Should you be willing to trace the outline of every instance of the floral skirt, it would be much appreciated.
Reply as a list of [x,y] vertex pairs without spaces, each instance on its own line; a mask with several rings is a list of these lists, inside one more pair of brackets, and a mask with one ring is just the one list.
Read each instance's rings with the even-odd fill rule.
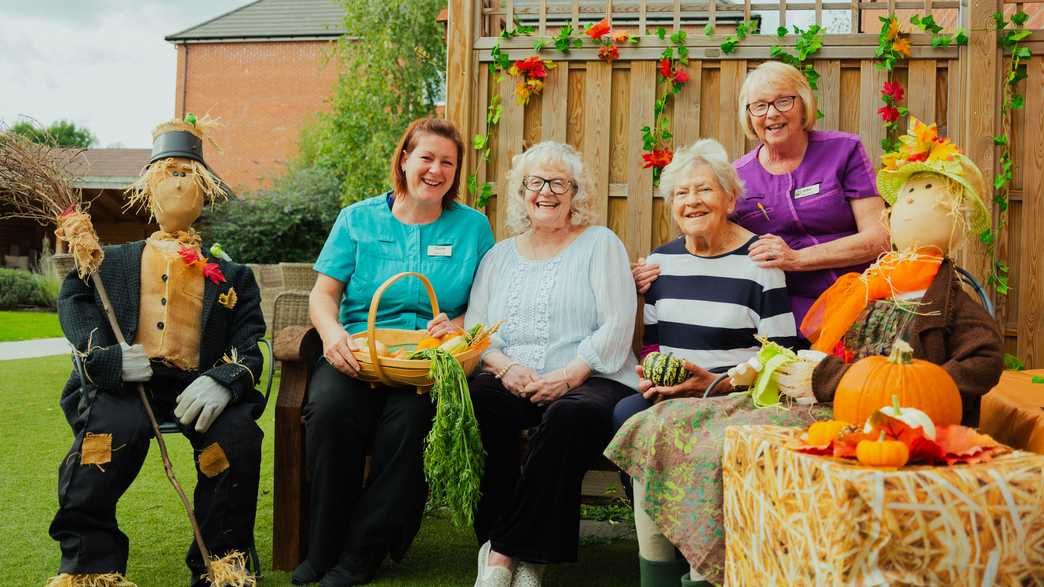
[[722,584],[724,574],[725,548],[722,505],[723,495],[721,462],[725,427],[740,425],[806,426],[813,421],[830,418],[831,408],[825,405],[755,408],[748,394],[737,394],[705,399],[681,398],[661,402],[627,420],[617,433],[604,453],[633,478],[644,483],[646,495],[643,507],[663,534],[679,549],[691,565],[711,582]]

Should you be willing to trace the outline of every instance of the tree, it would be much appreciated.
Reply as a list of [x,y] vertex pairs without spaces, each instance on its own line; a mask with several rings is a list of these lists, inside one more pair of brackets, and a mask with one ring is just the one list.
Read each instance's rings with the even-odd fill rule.
[[200,223],[200,229],[207,242],[219,242],[232,259],[242,263],[277,263],[281,261],[309,262],[316,259],[340,210],[340,183],[331,170],[316,166],[295,169],[275,182],[272,188],[258,192],[243,199],[233,199],[205,211]]
[[23,120],[12,126],[10,132],[23,136],[34,142],[48,144],[56,147],[73,148],[88,148],[97,142],[97,138],[88,129],[79,127],[75,123],[65,120],[59,120],[53,123],[49,127],[43,128],[31,122]]
[[347,203],[371,196],[388,187],[389,180],[388,161],[402,132],[413,119],[433,114],[445,80],[446,52],[443,27],[435,20],[446,0],[341,0],[345,11],[346,34],[339,42],[337,54],[342,70],[335,94],[332,112],[320,116],[318,126],[303,133],[301,165],[315,164],[330,169],[342,183],[342,202]]

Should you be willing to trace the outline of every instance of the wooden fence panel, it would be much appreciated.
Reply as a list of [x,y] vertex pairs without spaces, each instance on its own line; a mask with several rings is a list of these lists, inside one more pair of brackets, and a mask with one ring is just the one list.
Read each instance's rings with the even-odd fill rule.
[[585,83],[583,117],[584,132],[581,153],[586,166],[592,177],[595,223],[605,225],[608,213],[609,168],[610,112],[612,85],[612,65],[600,62],[588,62]]
[[1044,240],[1044,225],[1039,221],[1044,215],[1044,57],[1037,55],[1030,59],[1027,68],[1028,77],[1025,84],[1025,101],[1027,108],[1024,118],[1026,127],[1021,134],[1024,139],[1022,156],[1024,180],[1024,192],[1022,196],[1022,235],[1021,260],[1017,268],[1021,291],[1018,309],[1018,354],[1029,366],[1044,366],[1044,249],[1041,245]]
[[[505,183],[512,155],[540,140],[566,141],[579,150],[593,177],[596,220],[618,232],[633,260],[677,235],[666,208],[656,196],[650,170],[643,167],[642,127],[653,125],[653,104],[666,88],[657,78],[657,62],[670,41],[657,39],[645,17],[663,18],[688,31],[689,81],[670,101],[666,113],[673,135],[670,147],[675,150],[703,137],[716,138],[734,159],[756,145],[741,134],[737,97],[748,70],[769,57],[770,47],[780,41],[768,34],[749,37],[733,54],[723,55],[718,46],[731,25],[718,4],[714,16],[721,31],[709,39],[691,25],[693,15],[711,5],[681,0],[618,2],[523,2],[493,3],[471,11],[482,21],[468,25],[484,35],[450,48],[454,90],[470,96],[459,104],[451,91],[446,113],[466,122],[472,133],[486,133],[485,109],[494,93],[501,95],[503,117],[490,136],[491,156],[487,162],[465,160],[480,181],[492,181],[499,196],[486,207],[498,238],[507,237]],[[991,14],[1001,1],[985,0],[961,8],[961,24],[969,33],[969,47],[932,48],[929,35],[913,31],[911,59],[899,63],[891,78],[905,85],[905,104],[916,118],[935,123],[982,167],[991,186],[998,154],[990,138],[999,131],[1000,75],[1009,62],[999,49]],[[994,210],[998,224],[1006,225],[996,251],[1011,268],[1011,294],[994,298],[1008,347],[1030,365],[1044,365],[1044,254],[1039,244],[1044,233],[1035,220],[1044,212],[1041,191],[1044,180],[1044,65],[1044,34],[1036,30],[1025,44],[1035,55],[1028,61],[1030,77],[1022,86],[1027,109],[1014,113],[1010,135],[1016,172],[1007,213]],[[824,116],[815,128],[858,133],[873,163],[879,166],[884,129],[879,115],[881,87],[888,75],[875,66],[876,32],[826,35],[823,47],[810,61],[820,76],[816,97]],[[515,60],[532,54],[532,38],[497,39],[510,14],[535,25],[549,38],[564,19],[576,28],[609,14],[615,26],[623,13],[636,18],[623,28],[646,32],[638,46],[621,46],[621,59],[611,64],[600,61],[590,41],[566,54],[546,48],[542,54],[558,63],[546,78],[543,93],[523,109],[513,101],[514,79],[507,76],[496,88],[486,70],[494,43]],[[983,247],[972,237],[954,257],[984,283],[990,267]],[[891,8],[909,9],[910,2],[885,2],[869,19],[866,2],[852,2],[853,14],[864,27]],[[790,8],[789,20],[802,11],[830,10],[825,3],[778,3],[771,5]],[[957,2],[925,2],[925,10],[946,4],[952,11]],[[741,3],[728,14],[752,11],[751,3]],[[454,27],[454,39],[466,37],[468,27]],[[462,47],[471,52],[471,61],[453,53]],[[461,83],[470,69],[478,83]],[[992,188],[983,197],[992,202]],[[451,0],[457,10],[463,0]]]

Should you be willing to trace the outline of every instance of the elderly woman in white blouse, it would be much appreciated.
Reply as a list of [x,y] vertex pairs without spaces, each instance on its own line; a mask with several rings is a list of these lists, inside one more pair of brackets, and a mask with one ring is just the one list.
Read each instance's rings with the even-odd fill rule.
[[[638,384],[631,344],[636,306],[636,296],[624,245],[610,229],[592,225],[590,182],[579,155],[570,145],[544,141],[514,158],[505,191],[508,228],[518,235],[494,245],[481,262],[472,289],[465,325],[504,321],[471,382],[471,393],[487,458],[474,530],[480,543],[477,586],[539,585],[544,565],[577,560],[581,481],[588,466],[597,459],[611,437],[611,415],[616,402],[634,392]],[[529,453],[523,466],[519,458],[519,432],[534,427],[529,439]]]

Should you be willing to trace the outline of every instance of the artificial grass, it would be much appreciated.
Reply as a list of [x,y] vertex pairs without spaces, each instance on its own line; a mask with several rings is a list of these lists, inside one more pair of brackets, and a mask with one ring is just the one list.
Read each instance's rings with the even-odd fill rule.
[[[41,585],[56,571],[60,555],[58,545],[46,533],[57,506],[57,469],[73,437],[56,400],[70,368],[68,355],[42,358],[0,362],[0,503],[6,504],[0,520],[0,585]],[[154,442],[142,471],[118,505],[120,526],[130,539],[128,578],[142,587],[187,585],[189,576],[183,560],[192,532],[179,501],[164,475],[158,449]],[[395,565],[386,561],[373,585],[411,587],[474,584],[477,545],[470,529],[456,529],[441,514],[428,515],[405,560]],[[619,586],[639,584],[636,543],[625,541],[606,544],[584,544],[580,550],[580,563],[552,567],[545,577],[545,585],[580,585]],[[259,422],[265,434],[255,536],[265,573],[264,586],[289,586],[289,573],[270,570],[272,525],[274,420],[277,380],[268,408]],[[190,495],[196,481],[189,443],[180,435],[166,436],[177,477]]]
[[16,341],[59,337],[63,336],[56,313],[52,312],[32,311],[0,311],[0,342]]

